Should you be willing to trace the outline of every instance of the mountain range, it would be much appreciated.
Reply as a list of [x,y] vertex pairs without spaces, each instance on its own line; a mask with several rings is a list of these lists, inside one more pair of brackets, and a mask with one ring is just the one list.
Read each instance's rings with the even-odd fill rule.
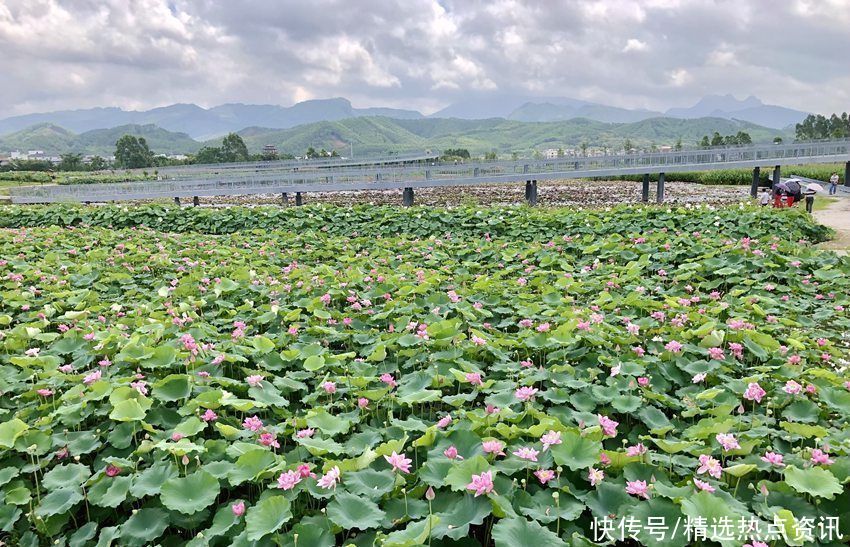
[[[566,148],[579,148],[583,142],[593,147],[620,148],[627,138],[636,146],[673,145],[679,138],[684,145],[693,147],[702,137],[716,131],[725,136],[746,130],[755,142],[771,142],[776,135],[788,139],[793,134],[741,121],[710,117],[694,119],[655,117],[628,123],[612,123],[580,118],[548,122],[527,122],[498,118],[471,120],[456,118],[429,118],[403,119],[378,116],[362,116],[304,124],[284,129],[253,126],[238,131],[252,153],[259,153],[265,145],[274,144],[281,153],[302,154],[311,146],[317,149],[336,150],[345,156],[353,152],[356,157],[452,148],[466,148],[476,156],[494,150],[501,154],[519,153],[526,156],[535,150]],[[86,131],[78,134],[53,124],[43,123],[0,137],[0,151],[15,150],[43,150],[49,154],[73,152],[106,156],[113,154],[116,140],[124,134],[144,136],[153,152],[169,154],[196,152],[203,145],[220,146],[219,138],[200,142],[186,133],[169,131],[153,124],[129,125]]]
[[470,96],[426,117],[418,111],[388,108],[354,108],[348,99],[338,98],[303,101],[289,107],[273,105],[226,104],[206,109],[194,104],[178,104],[142,111],[126,111],[119,108],[98,108],[29,114],[0,119],[0,137],[42,124],[51,124],[75,133],[114,128],[126,125],[153,125],[171,132],[184,133],[196,140],[203,141],[252,127],[261,127],[280,130],[318,122],[331,122],[362,117],[384,117],[401,120],[456,118],[470,120],[497,118],[521,122],[560,122],[579,118],[608,123],[632,123],[659,117],[669,117],[687,119],[710,117],[747,122],[774,129],[781,129],[801,121],[808,113],[773,105],[766,105],[753,96],[740,101],[730,95],[708,95],[689,108],[672,108],[664,112],[639,109],[627,109],[563,97],[536,97],[497,93]]

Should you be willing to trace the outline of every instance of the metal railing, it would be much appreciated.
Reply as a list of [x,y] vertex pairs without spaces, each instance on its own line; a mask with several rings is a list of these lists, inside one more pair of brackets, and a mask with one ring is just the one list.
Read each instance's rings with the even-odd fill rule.
[[237,171],[189,179],[100,184],[36,187],[22,187],[10,189],[12,203],[62,202],[66,201],[87,202],[193,196],[255,194],[261,193],[336,191],[367,189],[397,189],[410,187],[480,185],[521,181],[605,177],[651,173],[713,170],[717,169],[850,161],[850,140],[831,141],[682,151],[507,161],[478,161],[466,163],[372,163],[348,166],[329,166],[323,169],[297,170],[293,169],[264,172],[241,173]]

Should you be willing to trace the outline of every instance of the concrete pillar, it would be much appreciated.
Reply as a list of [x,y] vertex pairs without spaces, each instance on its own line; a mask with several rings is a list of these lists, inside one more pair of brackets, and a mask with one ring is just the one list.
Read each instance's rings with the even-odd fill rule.
[[296,206],[300,206],[303,205],[302,197],[301,192],[296,192],[295,203]]
[[758,190],[760,181],[760,167],[754,167],[752,177],[751,189],[750,194],[751,192],[751,197],[756,198],[758,194]]
[[431,172],[430,170],[426,170],[425,172],[425,176],[426,180],[429,179],[431,179]]
[[380,182],[381,180],[381,175],[382,174],[378,173],[376,175],[376,182]]
[[174,198],[174,203],[179,206],[180,204],[180,198],[176,196]]
[[283,192],[281,196],[282,198],[282,205],[287,206],[289,206],[288,195],[286,192]]
[[537,180],[526,181],[526,199],[529,206],[535,206],[537,203]]
[[772,192],[775,188],[775,185],[779,183],[781,178],[781,169],[779,165],[774,166],[773,174],[772,187],[771,186]]
[[480,173],[480,169],[477,167],[475,167],[474,170],[473,175],[474,177],[478,177]]
[[199,197],[197,196],[193,196],[193,206],[197,207],[198,205],[199,207]]
[[528,166],[527,164],[523,166],[523,173],[528,173],[529,171],[529,164]]
[[403,206],[408,207],[412,206],[414,203],[414,191],[412,187],[407,187],[403,189]]
[[844,185],[846,187],[850,187],[850,161],[849,161],[845,164]]
[[659,173],[659,177],[657,185],[657,203],[660,204],[664,202],[665,192],[664,188],[665,182],[665,173],[661,172],[663,173]]
[[642,188],[641,201],[645,203],[649,202],[650,182],[650,174],[643,174]]

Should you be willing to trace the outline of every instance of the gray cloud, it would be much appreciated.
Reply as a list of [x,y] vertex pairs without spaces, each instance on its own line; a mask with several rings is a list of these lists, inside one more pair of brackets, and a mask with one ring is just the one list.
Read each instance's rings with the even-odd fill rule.
[[0,115],[95,106],[146,108],[177,102],[193,102],[208,106],[228,102],[291,104],[304,99],[346,96],[357,106],[393,106],[431,111],[471,94],[493,92],[572,97],[620,106],[660,109],[688,105],[707,93],[732,93],[741,98],[753,94],[770,103],[825,113],[850,109],[850,0],[645,0],[627,3],[617,0],[360,0],[269,1],[257,0],[0,0],[0,54],[4,60],[0,88]]

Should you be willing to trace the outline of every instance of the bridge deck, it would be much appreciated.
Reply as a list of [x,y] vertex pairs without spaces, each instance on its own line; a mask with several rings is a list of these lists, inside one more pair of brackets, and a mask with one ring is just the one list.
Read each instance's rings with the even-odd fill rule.
[[396,164],[366,163],[353,166],[331,166],[325,169],[296,170],[292,169],[248,174],[224,173],[190,179],[136,182],[127,183],[13,188],[9,194],[13,203],[86,202],[134,200],[200,196],[257,194],[265,193],[328,192],[373,189],[395,189],[425,187],[483,185],[535,180],[569,179],[724,169],[815,163],[829,163],[850,161],[850,140],[779,145],[761,145],[733,148],[625,155],[489,162]]

